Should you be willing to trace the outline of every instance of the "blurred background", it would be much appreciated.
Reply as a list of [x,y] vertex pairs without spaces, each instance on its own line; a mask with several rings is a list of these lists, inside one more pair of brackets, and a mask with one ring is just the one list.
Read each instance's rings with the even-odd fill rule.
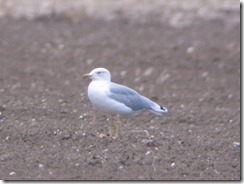
[[227,13],[228,15],[226,18],[230,21],[239,21],[233,12],[235,12],[240,8],[239,3],[236,3],[232,0],[203,0],[205,1],[197,0],[173,0],[169,1],[165,0],[116,0],[118,1],[110,0],[45,0],[40,1],[22,0],[0,0],[0,17],[9,16],[17,19],[22,18],[33,19],[37,17],[56,15],[63,15],[68,17],[75,21],[77,21],[85,16],[107,20],[112,20],[118,17],[127,18],[131,20],[144,21],[150,18],[157,19],[163,22],[167,22],[171,25],[177,27],[188,25],[197,18],[207,19],[218,18]]

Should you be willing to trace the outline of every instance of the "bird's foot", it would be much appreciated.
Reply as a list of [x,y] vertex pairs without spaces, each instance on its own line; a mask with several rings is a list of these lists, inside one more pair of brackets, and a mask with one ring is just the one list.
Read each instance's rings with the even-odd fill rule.
[[[120,121],[114,121],[116,122],[112,121],[111,120],[109,127],[108,136],[112,137],[113,139],[117,139],[119,136],[119,131]],[[115,135],[114,133],[115,130]]]

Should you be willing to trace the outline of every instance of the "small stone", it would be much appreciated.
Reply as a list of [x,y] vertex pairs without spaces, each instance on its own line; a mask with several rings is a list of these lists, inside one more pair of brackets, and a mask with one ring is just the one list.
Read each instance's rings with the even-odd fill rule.
[[128,73],[125,71],[121,71],[120,75],[123,77]]
[[173,162],[171,165],[172,168],[175,168],[176,164]]
[[200,75],[204,78],[207,78],[209,74],[208,72],[204,72]]
[[120,165],[118,169],[121,169],[119,170],[123,169],[123,168],[122,164],[121,167]]
[[204,99],[206,98],[202,97],[197,100],[200,102],[204,101]]
[[11,176],[16,174],[16,173],[12,171],[12,172],[9,173],[10,176],[11,174]]
[[38,166],[41,170],[44,166],[43,164],[39,163]]
[[79,163],[76,163],[75,166],[78,167],[79,165]]
[[107,137],[108,136],[104,133],[100,133],[99,135],[99,139],[100,137],[102,139]]
[[71,135],[69,134],[65,134],[63,137],[63,139],[67,139],[71,138]]
[[153,73],[154,69],[155,68],[151,67],[147,69],[146,70],[144,73],[144,75],[148,77],[149,76]]
[[148,155],[152,152],[148,151],[144,154],[147,155]]
[[69,131],[66,131],[62,132],[62,138],[63,140],[67,140],[71,138],[72,137],[71,133],[67,132]]
[[155,141],[150,139],[151,140],[147,140],[146,142],[146,146],[153,147],[151,146],[155,146]]
[[83,117],[85,116],[81,115],[80,114],[79,119],[83,119],[82,120],[85,118]]
[[4,122],[6,118],[5,118],[4,114],[3,116],[1,111],[0,113],[0,122]]
[[187,53],[189,53],[189,54],[194,52],[194,47],[190,47],[188,48],[187,49]]
[[233,95],[231,94],[229,94],[228,97],[229,98],[231,98],[229,99],[233,98]]
[[179,141],[179,144],[184,144],[184,141]]
[[238,142],[233,142],[233,146],[236,148],[240,148],[240,143]]

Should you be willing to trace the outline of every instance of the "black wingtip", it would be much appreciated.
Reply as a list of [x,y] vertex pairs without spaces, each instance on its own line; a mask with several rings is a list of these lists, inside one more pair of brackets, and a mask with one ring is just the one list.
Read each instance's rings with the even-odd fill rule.
[[168,112],[167,108],[162,106],[160,106],[160,109],[164,111],[164,112]]

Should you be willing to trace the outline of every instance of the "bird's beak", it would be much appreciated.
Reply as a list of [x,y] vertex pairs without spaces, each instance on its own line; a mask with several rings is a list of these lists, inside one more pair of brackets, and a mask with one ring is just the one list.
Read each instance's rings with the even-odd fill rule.
[[83,78],[85,78],[91,77],[91,74],[87,73],[89,74],[85,74],[84,73]]

